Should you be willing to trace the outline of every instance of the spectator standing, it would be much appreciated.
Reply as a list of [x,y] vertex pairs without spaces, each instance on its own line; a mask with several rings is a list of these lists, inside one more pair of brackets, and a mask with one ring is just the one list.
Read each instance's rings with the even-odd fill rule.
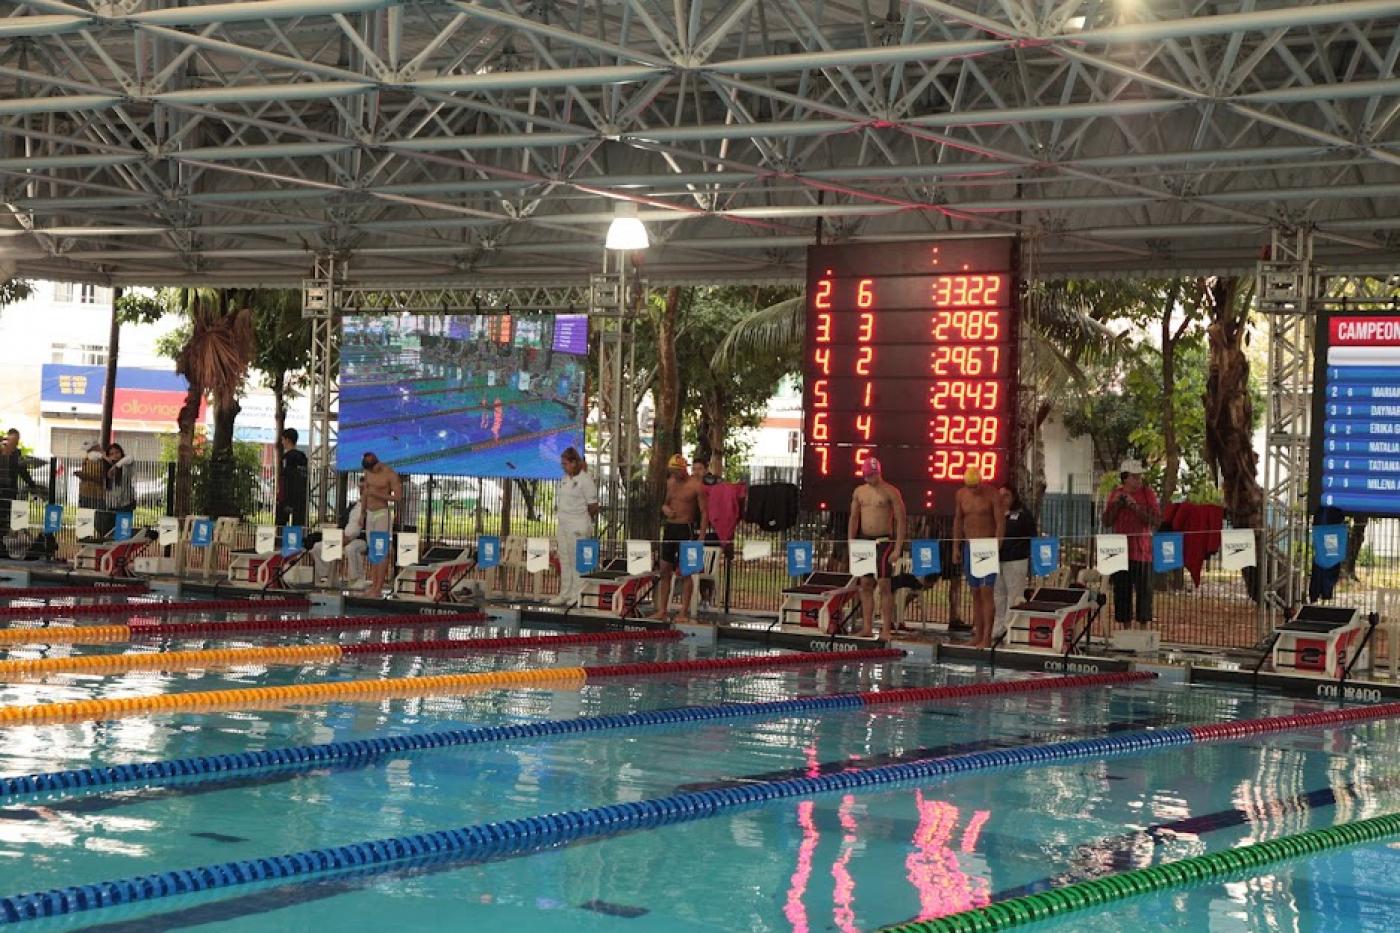
[[12,428],[7,433],[4,440],[0,445],[0,531],[6,532],[10,531],[10,513],[7,502],[21,498],[20,483],[24,484],[26,494],[33,492],[43,493],[43,488],[34,482],[28,471],[20,446],[20,435],[17,429]]
[[592,536],[600,509],[597,485],[579,452],[570,446],[561,453],[561,465],[564,475],[556,495],[558,556],[561,570],[560,591],[550,604],[562,606],[576,604],[581,596],[582,582],[577,566],[577,541]]
[[78,485],[78,506],[82,508],[95,510],[95,530],[98,537],[105,537],[112,527],[111,513],[105,510],[105,476],[108,466],[101,444],[94,442],[87,447],[84,458],[77,469]]
[[121,445],[114,442],[108,445],[105,456],[106,467],[103,480],[104,494],[104,504],[109,528],[114,525],[116,514],[122,512],[134,512],[136,504],[132,466],[134,458],[127,455]]
[[1129,569],[1112,575],[1114,614],[1117,624],[1124,627],[1144,627],[1153,621],[1152,534],[1161,522],[1161,510],[1155,493],[1143,483],[1143,465],[1137,459],[1127,459],[1120,466],[1120,484],[1109,494],[1103,517],[1103,524],[1115,533],[1126,535],[1128,540]]
[[307,505],[308,461],[305,453],[297,449],[299,435],[295,428],[287,428],[281,433],[280,442],[279,478],[277,496],[277,524],[302,526],[306,525]]
[[1018,491],[1010,484],[999,490],[1001,505],[1006,514],[1003,540],[999,549],[1000,570],[995,585],[995,622],[993,638],[1007,627],[1007,610],[1023,600],[1029,574],[1030,540],[1039,534],[1035,516],[1024,504]]

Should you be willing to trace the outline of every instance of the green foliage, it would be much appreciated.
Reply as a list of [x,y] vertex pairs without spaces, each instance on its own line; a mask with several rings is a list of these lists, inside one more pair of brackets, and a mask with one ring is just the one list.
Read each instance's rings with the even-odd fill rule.
[[1373,549],[1371,545],[1366,545],[1361,548],[1356,562],[1358,566],[1367,569],[1371,569],[1377,566],[1377,560]]
[[0,281],[0,308],[26,299],[32,295],[33,290],[31,281],[16,278]]
[[[1205,421],[1203,403],[1209,362],[1203,335],[1198,332],[1183,338],[1177,349],[1176,383],[1171,402],[1175,415],[1182,470],[1178,486],[1187,487],[1209,479],[1204,457]],[[1136,361],[1126,374],[1125,389],[1140,414],[1139,424],[1131,434],[1131,441],[1146,462],[1160,463],[1165,455],[1163,436],[1163,416],[1167,403],[1161,379],[1161,352],[1154,347],[1141,347]]]
[[261,444],[235,441],[232,446],[231,456],[220,457],[213,445],[204,445],[192,467],[191,474],[192,499],[201,513],[210,515],[229,511],[241,517],[248,517],[257,513],[265,497],[262,486]]
[[115,308],[119,322],[123,324],[145,324],[154,323],[166,315],[181,310],[175,305],[176,289],[166,289],[154,290],[143,288],[124,289],[116,300]]
[[1077,390],[1071,388],[1058,396],[1062,421],[1070,437],[1088,437],[1091,443],[1096,471],[1115,475],[1120,462],[1134,453],[1133,436],[1142,423],[1142,413],[1137,400],[1123,389],[1126,367],[1121,362],[1087,368],[1085,385]]
[[299,292],[294,290],[260,290],[252,294],[253,322],[256,344],[253,367],[263,375],[264,385],[276,393],[280,390],[290,397],[308,385],[311,344],[311,323],[302,317]]
[[[726,464],[738,464],[748,451],[736,435],[744,429],[760,425],[768,403],[783,377],[800,369],[800,329],[795,343],[726,339],[746,320],[793,297],[792,288],[730,286],[685,288],[679,308],[676,347],[684,440],[706,450],[714,437],[721,440]],[[637,397],[656,386],[659,310],[653,306],[637,328],[635,372],[643,376],[637,387]]]

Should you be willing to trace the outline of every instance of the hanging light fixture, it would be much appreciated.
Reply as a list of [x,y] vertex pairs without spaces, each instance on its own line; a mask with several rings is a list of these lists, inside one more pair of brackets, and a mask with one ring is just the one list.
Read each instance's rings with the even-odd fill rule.
[[646,250],[649,246],[649,239],[645,226],[637,215],[637,205],[632,201],[618,201],[615,205],[615,215],[608,229],[604,246],[610,250],[627,251]]

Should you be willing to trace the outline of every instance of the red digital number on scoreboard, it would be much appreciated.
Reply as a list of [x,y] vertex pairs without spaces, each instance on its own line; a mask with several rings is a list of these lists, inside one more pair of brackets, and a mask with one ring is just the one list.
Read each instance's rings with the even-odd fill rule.
[[996,411],[1003,407],[1004,395],[1002,382],[997,380],[979,380],[950,379],[933,381],[929,387],[929,405],[936,412]]
[[1002,340],[1004,331],[1003,310],[955,310],[943,309],[935,312],[931,318],[930,336],[933,340],[941,342],[983,342],[992,343]]
[[989,451],[981,450],[950,449],[933,451],[928,458],[928,478],[934,481],[951,481],[962,482],[969,468],[976,468],[985,482],[997,482],[1001,480],[1001,451],[993,450]]
[[928,506],[949,507],[933,489],[961,481],[969,467],[976,467],[988,482],[1003,479],[1009,470],[1008,451],[1014,432],[1016,310],[1014,278],[1006,271],[1011,253],[1002,241],[990,239],[973,248],[961,243],[944,257],[937,246],[910,244],[889,244],[890,256],[861,247],[848,254],[832,248],[817,248],[809,254],[806,353],[804,369],[804,500],[830,498],[838,487],[859,480],[864,462],[878,455],[884,475]]

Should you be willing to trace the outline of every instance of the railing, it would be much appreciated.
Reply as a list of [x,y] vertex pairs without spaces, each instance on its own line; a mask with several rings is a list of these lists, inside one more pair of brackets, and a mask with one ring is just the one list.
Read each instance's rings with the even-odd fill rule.
[[[470,545],[481,535],[555,538],[555,482],[406,475],[403,524],[419,532],[423,549],[432,544]],[[1218,554],[1204,561],[1198,585],[1183,571],[1155,575],[1154,625],[1166,643],[1209,648],[1251,648],[1262,638],[1258,606],[1247,589],[1244,573],[1222,570]],[[792,579],[786,573],[785,544],[797,540],[814,542],[816,567],[845,570],[845,515],[807,513],[786,533],[765,533],[742,524],[735,561],[721,564],[713,593],[705,594],[713,607],[740,613],[774,613]],[[1363,546],[1351,548],[1357,559],[1341,568],[1332,602],[1377,610],[1378,591],[1400,588],[1400,521],[1371,521]],[[1093,563],[1094,509],[1087,496],[1047,495],[1041,523],[1042,533],[1060,537],[1062,567],[1051,582],[1064,583]],[[58,556],[68,558],[77,550],[73,509],[83,504],[75,472],[82,460],[56,460],[30,467],[34,480],[69,511],[56,542]],[[136,526],[150,526],[169,509],[173,463],[135,463],[131,468],[137,493]],[[920,593],[908,613],[916,623],[970,619],[970,595],[966,586],[951,584],[945,577]],[[252,545],[256,525],[273,523],[273,483],[271,475],[260,475],[258,500],[239,526],[235,546]],[[909,537],[949,538],[951,530],[946,523],[914,522]],[[771,557],[746,562],[738,557],[745,542],[769,542]],[[1102,582],[1109,599],[1095,632],[1107,632],[1114,610],[1111,584]],[[42,527],[42,506],[36,500],[30,508],[30,529]],[[353,501],[357,474],[347,474],[343,483]],[[558,585],[550,573],[543,582],[546,594]],[[7,528],[8,509],[0,503],[1,522]]]

